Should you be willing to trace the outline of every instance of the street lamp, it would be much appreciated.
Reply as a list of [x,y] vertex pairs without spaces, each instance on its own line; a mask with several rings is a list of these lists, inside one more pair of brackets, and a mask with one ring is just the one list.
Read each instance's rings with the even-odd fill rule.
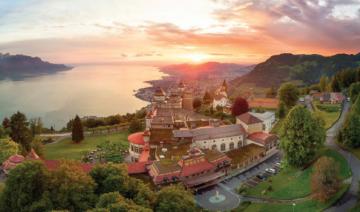
[[292,203],[293,208],[293,212],[295,211],[295,209],[296,203]]

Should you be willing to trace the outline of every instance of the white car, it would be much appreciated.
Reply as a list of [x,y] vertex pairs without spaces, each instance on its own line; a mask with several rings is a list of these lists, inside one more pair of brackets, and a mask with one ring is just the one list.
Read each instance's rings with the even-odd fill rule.
[[276,172],[276,170],[272,168],[266,168],[265,171],[270,173],[275,174]]

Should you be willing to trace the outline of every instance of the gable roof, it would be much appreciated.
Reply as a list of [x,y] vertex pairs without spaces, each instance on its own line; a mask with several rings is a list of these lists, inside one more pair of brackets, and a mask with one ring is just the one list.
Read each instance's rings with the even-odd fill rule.
[[257,132],[250,134],[248,137],[248,139],[262,145],[265,145],[272,142],[275,142],[278,138],[277,136],[273,134],[269,134],[264,132]]
[[244,113],[236,117],[243,122],[248,125],[251,124],[262,123],[262,120],[261,120],[255,116],[251,114],[249,112],[245,113]]
[[228,137],[237,136],[246,134],[245,129],[239,124],[234,124],[230,125],[224,125],[217,127],[209,126],[205,127],[201,127],[189,130],[185,130],[183,129],[179,130],[175,130],[173,131],[173,135],[176,139],[178,137],[182,138],[186,138],[185,137],[189,138],[193,137],[194,141],[199,140],[212,139]]

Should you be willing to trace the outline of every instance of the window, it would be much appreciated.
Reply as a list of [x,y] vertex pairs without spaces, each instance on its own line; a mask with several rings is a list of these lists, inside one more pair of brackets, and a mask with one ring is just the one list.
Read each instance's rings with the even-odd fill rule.
[[240,140],[238,143],[238,148],[241,148],[242,146],[242,142]]
[[214,144],[215,145],[212,145],[211,149],[214,150],[218,149],[216,148],[218,147]]
[[234,149],[234,143],[232,141],[229,146],[229,149],[232,150]]
[[220,151],[225,151],[226,146],[224,145],[226,144],[222,143],[220,149],[222,150]]

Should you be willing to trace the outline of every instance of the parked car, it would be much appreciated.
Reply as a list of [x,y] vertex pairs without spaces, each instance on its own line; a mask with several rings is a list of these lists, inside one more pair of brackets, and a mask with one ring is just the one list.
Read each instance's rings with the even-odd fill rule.
[[277,171],[273,168],[266,168],[265,171],[270,173],[275,174],[276,172]]

